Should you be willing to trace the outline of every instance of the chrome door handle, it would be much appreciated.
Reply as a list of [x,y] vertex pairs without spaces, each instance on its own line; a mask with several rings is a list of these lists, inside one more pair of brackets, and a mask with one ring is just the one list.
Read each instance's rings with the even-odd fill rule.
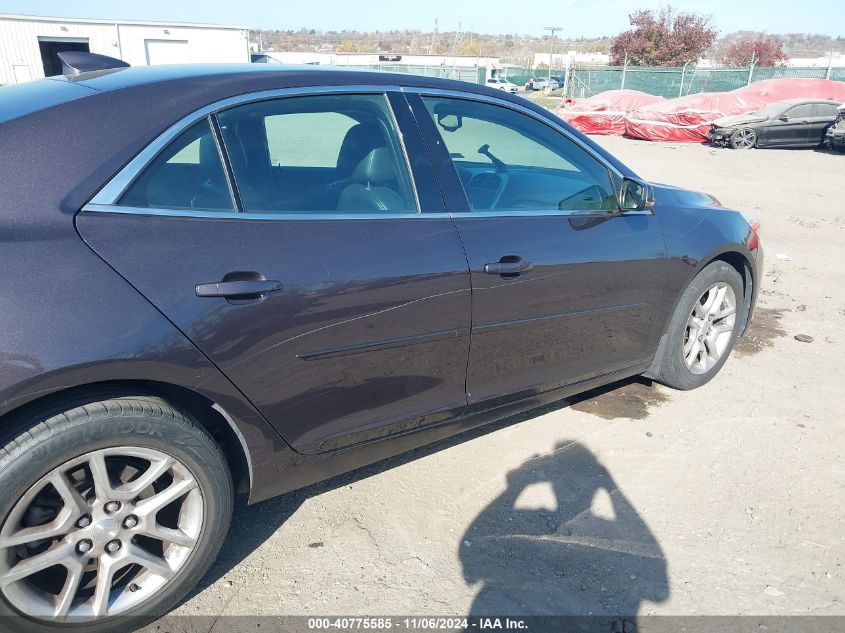
[[252,297],[259,298],[267,293],[283,290],[281,282],[274,280],[233,280],[199,284],[195,288],[196,297],[248,298]]

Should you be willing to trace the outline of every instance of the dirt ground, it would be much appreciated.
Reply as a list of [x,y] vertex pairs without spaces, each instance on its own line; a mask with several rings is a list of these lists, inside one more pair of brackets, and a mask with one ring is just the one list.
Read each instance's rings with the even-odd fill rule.
[[[643,380],[628,381],[485,428],[257,506],[240,508],[220,560],[178,614],[211,616],[205,629],[226,630],[220,614],[327,615],[417,614],[462,615],[479,612],[558,614],[618,613],[659,614],[845,615],[845,335],[845,156],[810,150],[723,150],[695,144],[663,144],[601,137],[595,138],[645,178],[713,193],[726,206],[751,211],[762,221],[761,235],[766,254],[765,284],[751,329],[718,377],[699,391],[676,392]],[[798,333],[812,336],[810,344],[794,339]]]

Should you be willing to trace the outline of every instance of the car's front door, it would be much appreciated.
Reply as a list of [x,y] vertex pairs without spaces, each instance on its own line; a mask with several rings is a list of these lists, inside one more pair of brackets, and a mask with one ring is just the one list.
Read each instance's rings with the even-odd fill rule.
[[653,355],[663,314],[666,256],[663,238],[655,216],[649,211],[619,213],[617,190],[620,178],[586,149],[538,116],[501,100],[461,98],[442,95],[409,96],[426,135],[445,191],[457,193],[449,198],[449,206],[467,253],[471,272],[473,296],[472,340],[467,385],[469,404],[480,407],[548,390],[646,362]]
[[811,126],[810,121],[812,114],[812,104],[800,104],[790,108],[773,121],[767,131],[768,140],[767,144],[781,146],[792,146],[807,145]]
[[[78,218],[80,233],[96,251],[170,318],[246,395],[294,448],[305,453],[323,452],[446,419],[464,412],[470,319],[470,282],[465,255],[453,222],[446,213],[408,105],[394,112],[386,94],[343,94],[328,90],[325,94],[280,96],[230,107],[201,119],[172,140],[123,192],[108,200],[108,186]],[[405,135],[406,152],[394,122],[407,119],[414,133]]]

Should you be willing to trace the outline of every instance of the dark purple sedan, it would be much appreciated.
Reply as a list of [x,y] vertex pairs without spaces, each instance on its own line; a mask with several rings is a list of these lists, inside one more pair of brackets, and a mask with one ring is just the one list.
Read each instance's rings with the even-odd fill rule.
[[708,195],[646,182],[590,140],[544,109],[502,91],[465,83],[406,75],[259,64],[120,68],[104,59],[79,53],[63,76],[0,89],[0,319],[0,616],[14,615],[43,631],[98,625],[98,632],[126,631],[125,615],[140,623],[170,610],[198,581],[214,560],[228,530],[235,493],[260,501],[496,419],[614,381],[641,374],[681,390],[699,387],[714,377],[747,327],[758,292],[762,255],[755,226]]

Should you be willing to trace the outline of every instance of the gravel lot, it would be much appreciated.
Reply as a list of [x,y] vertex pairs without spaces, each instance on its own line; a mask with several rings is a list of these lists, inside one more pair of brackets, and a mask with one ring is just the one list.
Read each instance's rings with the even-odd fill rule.
[[[765,283],[751,330],[717,378],[697,391],[681,393],[644,381],[629,381],[486,428],[256,506],[240,508],[220,560],[178,614],[211,616],[197,628],[226,630],[218,615],[372,615],[376,614],[463,615],[476,612],[563,614],[612,613],[666,614],[845,615],[845,363],[845,156],[809,150],[731,151],[690,144],[661,144],[598,136],[598,140],[645,178],[711,192],[726,206],[752,211],[763,221],[761,235],[766,253]],[[797,333],[812,336],[811,344],[795,340]]]

